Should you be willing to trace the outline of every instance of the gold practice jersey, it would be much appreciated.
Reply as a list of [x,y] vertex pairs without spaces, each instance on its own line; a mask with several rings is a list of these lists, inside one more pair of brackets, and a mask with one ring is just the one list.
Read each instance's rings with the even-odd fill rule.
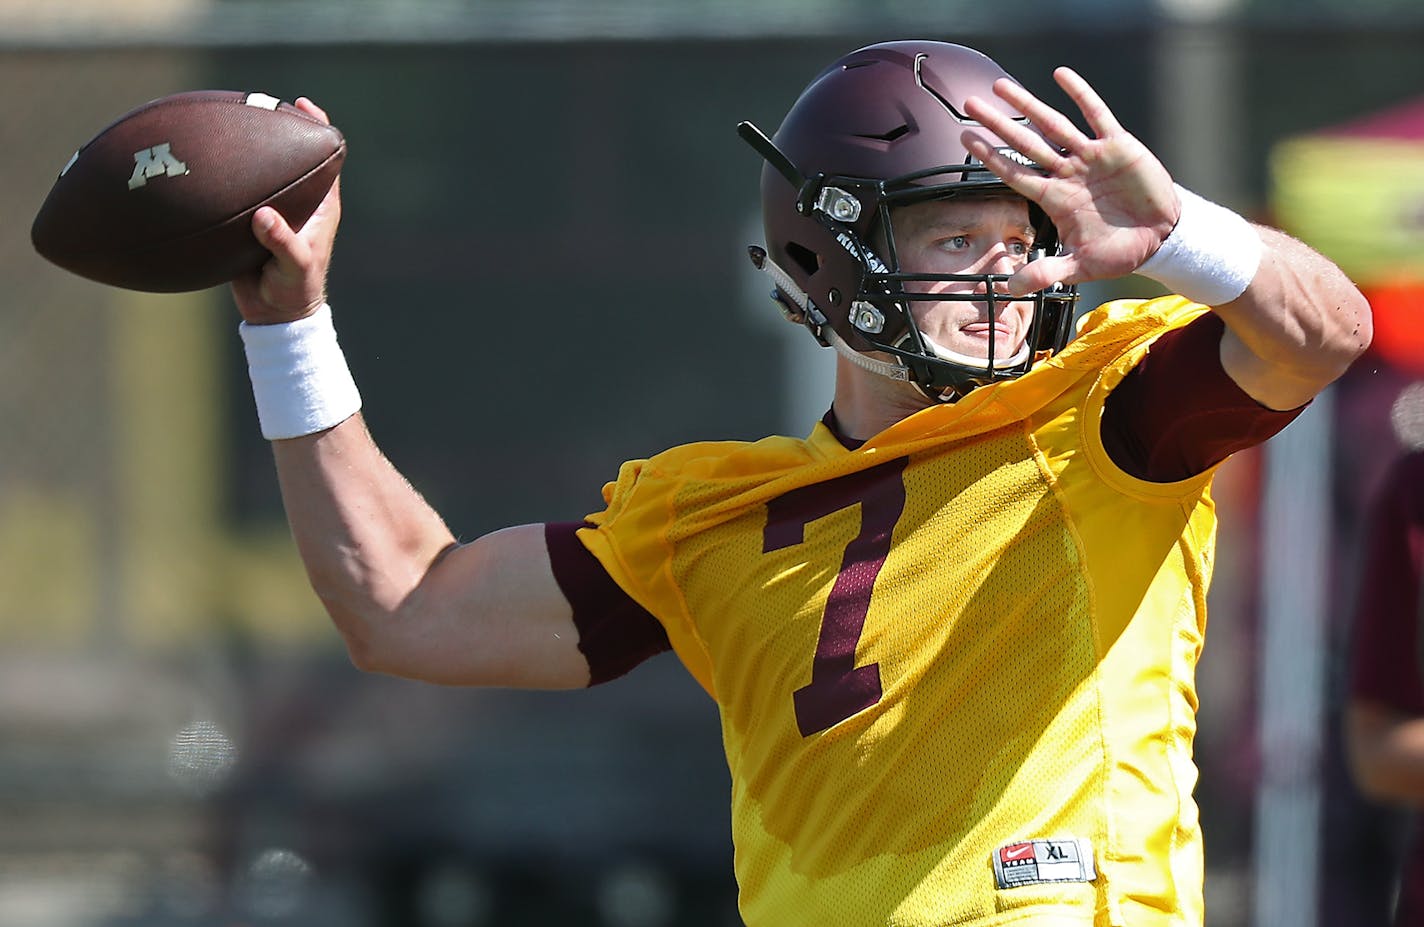
[[1207,473],[1178,483],[1149,483],[1127,475],[1112,463],[1098,433],[1105,397],[1164,331],[1184,325],[1205,309],[1172,297],[1111,303],[1089,314],[1076,341],[1020,379],[978,389],[957,403],[920,411],[850,451],[820,424],[808,438],[693,444],[625,465],[579,537],[624,592],[659,620],[680,660],[718,703],[732,783],[733,833],[743,916],[751,927],[991,925],[1198,925],[1202,919],[1202,848],[1193,793],[1194,671],[1202,643],[1215,521]]

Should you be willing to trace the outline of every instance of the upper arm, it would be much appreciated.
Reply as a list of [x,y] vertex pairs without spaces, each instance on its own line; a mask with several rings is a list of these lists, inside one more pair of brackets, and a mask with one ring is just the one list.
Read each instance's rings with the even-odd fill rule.
[[379,639],[350,643],[354,660],[365,668],[442,684],[558,689],[587,686],[590,668],[581,650],[572,609],[554,577],[542,525],[530,524],[501,530],[453,547],[434,563],[393,615],[369,632]]
[[1260,267],[1247,290],[1234,301],[1214,308],[1228,326],[1220,348],[1223,369],[1246,393],[1270,409],[1287,410],[1303,406],[1341,374],[1368,347],[1372,334],[1369,306],[1355,286],[1333,263],[1295,239],[1275,229],[1256,227],[1265,247]]
[[1270,410],[1246,393],[1225,372],[1220,357],[1224,328],[1221,317],[1207,311],[1184,326],[1164,333],[1107,397],[1100,425],[1104,447],[1117,466],[1137,478],[1158,483],[1176,482],[1201,473],[1238,451],[1260,444],[1289,424],[1299,412]]

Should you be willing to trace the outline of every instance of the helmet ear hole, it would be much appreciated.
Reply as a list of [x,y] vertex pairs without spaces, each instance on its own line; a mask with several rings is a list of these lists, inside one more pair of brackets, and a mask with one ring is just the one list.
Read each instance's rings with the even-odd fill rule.
[[808,276],[814,275],[820,268],[820,259],[817,253],[795,242],[789,242],[786,247],[786,252],[789,258]]

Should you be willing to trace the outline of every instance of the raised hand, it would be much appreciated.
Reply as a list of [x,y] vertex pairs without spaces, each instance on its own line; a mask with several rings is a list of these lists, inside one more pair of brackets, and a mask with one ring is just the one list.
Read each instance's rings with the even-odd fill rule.
[[[255,238],[273,254],[258,272],[232,281],[232,291],[238,308],[245,321],[256,324],[288,322],[309,315],[325,301],[326,278],[341,210],[338,178],[315,212],[299,230],[293,230],[276,209],[264,206],[254,213],[252,225]],[[308,99],[300,98],[294,102],[298,108],[324,122],[330,121],[326,113]]]
[[1012,80],[1000,79],[992,86],[995,94],[1030,119],[1037,132],[976,96],[965,101],[966,113],[1042,168],[1037,170],[1004,156],[979,133],[968,129],[962,138],[967,150],[1019,193],[1038,204],[1058,228],[1065,254],[1028,263],[1008,282],[1011,294],[1020,295],[1051,286],[1054,282],[1075,283],[1127,275],[1148,259],[1173,229],[1181,210],[1170,174],[1151,151],[1120,125],[1106,104],[1081,76],[1064,66],[1054,71],[1055,80],[1079,109],[1095,136],[1089,138],[1068,118]]

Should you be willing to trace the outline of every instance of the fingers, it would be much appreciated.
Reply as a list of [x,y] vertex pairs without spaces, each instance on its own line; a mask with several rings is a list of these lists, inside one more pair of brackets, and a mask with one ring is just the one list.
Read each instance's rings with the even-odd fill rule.
[[[251,230],[258,243],[272,255],[259,269],[232,281],[232,290],[239,310],[246,321],[259,324],[286,322],[308,315],[320,306],[325,297],[326,276],[333,242],[340,215],[339,180],[332,184],[319,206],[299,229],[295,229],[275,208],[266,205],[253,212]],[[293,104],[304,114],[324,124],[330,124],[327,113],[308,98],[300,97]]]
[[294,101],[294,105],[308,115],[325,124],[330,125],[331,120],[325,111],[307,97],[299,97]]
[[324,196],[313,215],[313,219],[308,219],[308,224],[315,220],[333,225],[339,223],[341,208],[340,192],[341,180],[339,175],[333,181],[332,185]]
[[1087,82],[1087,81],[1070,68],[1060,67],[1055,70],[1054,75],[1056,81],[1078,108],[1097,137],[1102,138],[1123,133],[1125,131],[1105,102]]
[[1011,296],[1019,297],[1052,287],[1056,283],[1068,284],[1078,282],[1075,275],[1077,267],[1074,257],[1070,254],[1050,257],[1043,257],[1028,263],[1011,276],[1006,283]]
[[[1047,188],[1048,179],[1036,169],[1005,156],[999,149],[974,132],[964,132],[960,140],[970,155],[981,162],[1014,190],[1028,199],[1039,202]],[[1037,163],[1043,163],[1030,152],[1023,152],[1018,145],[1012,145],[1015,149]]]
[[965,102],[965,113],[1030,160],[1050,170],[1060,158],[1060,153],[1039,132],[977,96],[971,96]]
[[1017,148],[1020,140],[1045,154],[1043,160],[1028,151],[1022,152],[1050,170],[1059,159],[1061,151],[1081,151],[1089,139],[1062,113],[1040,100],[1019,83],[1001,78],[993,84],[994,93],[1028,118],[1038,132],[1011,119],[1001,112],[984,107],[998,116],[997,122],[1013,127],[1013,139],[1001,135]]
[[[1025,116],[1034,128],[1025,125],[978,97],[972,97],[965,101],[966,112],[1017,150],[1050,172],[1054,172],[1067,155],[1085,153],[1092,141],[1065,115],[1042,101],[1020,84],[1001,78],[993,84],[994,93]],[[1109,107],[1085,79],[1070,68],[1060,67],[1054,71],[1055,80],[1082,114],[1097,140],[1127,134]]]

